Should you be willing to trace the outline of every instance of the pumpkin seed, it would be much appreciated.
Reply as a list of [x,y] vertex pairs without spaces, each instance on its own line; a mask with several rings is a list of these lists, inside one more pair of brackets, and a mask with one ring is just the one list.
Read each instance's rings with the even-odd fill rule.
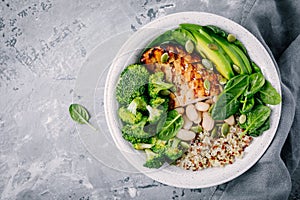
[[223,136],[226,136],[228,134],[229,130],[229,125],[226,123],[224,123],[221,128],[221,132]]
[[232,66],[235,72],[237,72],[239,75],[241,72],[241,71],[240,67],[234,64]]
[[208,69],[212,70],[213,69],[213,65],[211,61],[207,59],[202,59],[202,63],[204,66],[205,67]]
[[222,76],[219,76],[219,82],[221,85],[225,85],[227,83],[227,79]]
[[210,90],[210,83],[208,79],[205,79],[204,83],[204,87],[206,90]]
[[244,124],[245,123],[247,118],[245,114],[242,114],[239,118],[239,122],[240,124]]
[[216,127],[212,130],[211,135],[211,137],[215,138],[219,137],[219,134]]
[[194,49],[194,45],[192,41],[191,40],[187,40],[187,42],[185,44],[185,49],[188,53],[192,53]]
[[163,53],[165,54],[162,54],[161,58],[161,62],[164,63],[166,63],[169,58],[169,56],[167,52]]
[[208,43],[208,48],[210,48],[212,50],[218,50],[218,46],[216,44],[210,43],[209,45]]
[[228,34],[227,38],[228,42],[234,42],[236,39],[235,35],[231,34]]

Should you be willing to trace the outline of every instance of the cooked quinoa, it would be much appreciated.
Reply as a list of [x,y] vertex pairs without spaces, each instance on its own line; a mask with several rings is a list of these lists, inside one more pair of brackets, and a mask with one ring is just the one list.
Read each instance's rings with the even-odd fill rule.
[[245,135],[242,137],[239,136],[242,130],[236,125],[230,127],[230,131],[226,136],[222,136],[217,138],[212,137],[210,132],[206,131],[203,131],[196,135],[195,139],[192,140],[190,147],[184,156],[177,160],[176,165],[187,170],[195,171],[211,167],[222,167],[228,164],[232,164],[236,158],[243,158],[245,148],[249,146],[253,138],[250,136]]

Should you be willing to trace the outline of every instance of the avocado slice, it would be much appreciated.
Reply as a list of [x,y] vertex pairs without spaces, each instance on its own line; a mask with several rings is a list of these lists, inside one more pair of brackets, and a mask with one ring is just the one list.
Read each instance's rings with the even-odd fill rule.
[[208,46],[212,41],[200,33],[201,26],[189,24],[180,24],[181,28],[188,30],[194,37],[195,38],[196,50],[199,52],[203,52],[209,60],[210,59],[216,66],[216,68],[219,73],[227,79],[231,79],[234,75],[233,71],[231,67],[231,61],[222,53],[222,49],[214,50],[210,49]]
[[213,38],[224,50],[229,57],[230,57],[234,64],[238,66],[241,70],[241,74],[248,74],[248,71],[242,59],[239,54],[235,51],[234,47],[231,47],[235,45],[229,43],[224,39],[218,36],[213,36]]
[[231,45],[231,46],[239,55],[243,61],[248,71],[248,74],[251,74],[252,72],[252,68],[250,62],[248,58],[242,50],[238,47],[232,44]]

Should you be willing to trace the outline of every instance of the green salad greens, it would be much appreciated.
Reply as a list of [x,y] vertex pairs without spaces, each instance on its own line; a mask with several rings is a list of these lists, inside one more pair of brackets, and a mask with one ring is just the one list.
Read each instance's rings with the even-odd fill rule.
[[[250,58],[244,45],[232,34],[230,34],[218,27],[210,25],[206,26],[202,26],[194,24],[180,24],[179,27],[173,30],[169,30],[159,36],[147,45],[142,54],[151,48],[170,43],[178,45],[185,49],[187,53],[200,55],[203,65],[209,70],[213,70],[221,76],[220,84],[224,85],[223,91],[217,96],[217,100],[209,111],[213,120],[224,120],[233,115],[239,117],[239,126],[244,130],[240,136],[247,134],[251,136],[258,136],[270,128],[270,120],[271,110],[268,104],[273,105],[278,105],[281,101],[281,97],[273,86],[265,78],[261,70]],[[119,104],[118,115],[123,124],[122,131],[123,138],[132,144],[133,148],[145,151],[147,158],[146,162],[144,166],[150,168],[160,168],[165,162],[172,163],[182,156],[189,147],[189,144],[175,137],[184,124],[184,118],[175,110],[170,109],[170,99],[169,94],[173,92],[175,87],[172,83],[165,81],[163,72],[149,71],[139,60],[136,64],[132,64],[126,67],[120,75],[118,83],[116,87],[116,99]],[[160,60],[162,64],[166,63],[169,59],[168,54],[163,54]],[[210,82],[204,84],[204,87],[209,90]]]

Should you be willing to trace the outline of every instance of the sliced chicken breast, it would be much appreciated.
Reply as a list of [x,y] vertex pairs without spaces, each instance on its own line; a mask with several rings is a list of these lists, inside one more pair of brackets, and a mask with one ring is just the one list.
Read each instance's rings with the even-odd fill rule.
[[[174,84],[176,88],[176,92],[172,93],[170,98],[174,101],[172,106],[177,107],[184,106],[206,98],[218,95],[221,92],[222,88],[219,83],[218,78],[220,75],[216,72],[212,70],[207,69],[202,65],[201,61],[201,57],[196,54],[190,54],[185,51],[181,46],[171,44],[167,44],[156,47],[150,49],[143,53],[141,61],[150,71],[155,72],[161,71],[165,73],[165,77],[166,81]],[[161,57],[164,53],[168,53],[168,58],[166,62],[162,64]]]

